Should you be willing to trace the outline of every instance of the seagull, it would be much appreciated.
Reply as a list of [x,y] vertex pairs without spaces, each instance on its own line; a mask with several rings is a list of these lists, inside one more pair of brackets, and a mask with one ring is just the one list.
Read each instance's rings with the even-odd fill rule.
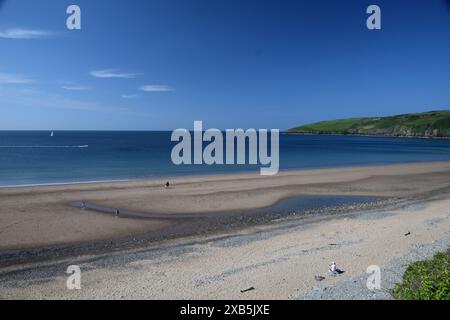
[[337,271],[337,267],[335,262],[334,260],[330,266],[330,270],[334,275]]

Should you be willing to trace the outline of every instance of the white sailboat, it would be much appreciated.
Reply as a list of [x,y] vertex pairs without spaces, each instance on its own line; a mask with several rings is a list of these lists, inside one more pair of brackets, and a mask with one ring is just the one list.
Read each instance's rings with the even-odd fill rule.
[[54,132],[52,131],[50,135],[52,138],[54,136]]

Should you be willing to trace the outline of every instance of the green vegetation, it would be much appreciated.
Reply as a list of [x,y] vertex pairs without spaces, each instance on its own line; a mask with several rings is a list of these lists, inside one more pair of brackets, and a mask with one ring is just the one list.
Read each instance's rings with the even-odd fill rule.
[[408,114],[394,116],[374,118],[355,118],[327,121],[301,126],[288,130],[288,133],[311,134],[339,134],[362,135],[375,135],[413,137],[450,137],[450,109],[443,111],[433,111],[424,113]]
[[408,267],[403,276],[403,284],[397,284],[393,291],[393,294],[396,299],[409,300],[450,300],[450,249],[447,249],[447,251],[443,253],[437,253],[431,260],[421,261],[413,263]]

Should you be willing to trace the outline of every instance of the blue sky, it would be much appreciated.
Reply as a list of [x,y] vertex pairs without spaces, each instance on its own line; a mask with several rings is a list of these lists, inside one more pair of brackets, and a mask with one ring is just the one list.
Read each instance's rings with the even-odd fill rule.
[[[335,0],[326,1],[194,0],[134,0],[130,1],[84,0],[0,0],[0,130],[171,130],[181,127],[192,128],[193,120],[204,120],[204,127],[231,128],[285,128],[321,120],[347,117],[376,116],[450,108],[450,6],[447,0],[387,1]],[[371,4],[380,5],[382,12],[382,30],[369,31],[366,27],[366,7]],[[66,8],[71,4],[80,5],[82,12],[82,30],[66,30]]]

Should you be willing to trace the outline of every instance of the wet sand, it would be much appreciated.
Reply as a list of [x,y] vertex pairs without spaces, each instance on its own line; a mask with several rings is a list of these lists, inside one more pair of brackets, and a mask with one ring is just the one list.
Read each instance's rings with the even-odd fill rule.
[[[265,177],[254,174],[247,174],[182,178],[172,181],[172,187],[168,189],[163,188],[164,181],[153,180],[109,183],[11,188],[0,189],[0,255],[3,265],[27,262],[33,258],[52,259],[69,254],[75,255],[96,252],[100,249],[124,249],[136,246],[147,246],[153,242],[168,238],[190,235],[195,227],[200,234],[223,230],[211,224],[202,226],[202,218],[206,213],[211,217],[220,214],[270,206],[284,198],[306,195],[354,195],[396,198],[402,200],[432,197],[450,186],[450,162],[425,163],[283,172],[273,177]],[[71,205],[74,201],[83,201],[110,208],[118,208],[159,217],[148,219],[121,218],[93,210],[84,210]],[[200,216],[188,229],[185,221],[180,215]],[[244,221],[239,227],[253,225]],[[264,220],[256,223],[269,223]]]
[[[450,244],[450,192],[442,190],[428,197],[428,200],[408,201],[396,209],[368,211],[313,220],[306,223],[295,219],[251,227],[238,231],[221,232],[210,236],[188,237],[138,249],[62,259],[57,261],[4,268],[0,269],[0,298],[9,299],[301,299],[305,298],[358,299],[391,298],[389,292],[394,282],[401,278],[401,274],[408,262],[429,257],[437,250],[443,250]],[[78,265],[82,271],[81,290],[67,290],[66,285],[67,277],[66,270],[69,265]],[[377,264],[381,269],[381,290],[369,291],[365,285],[367,279],[366,268]],[[331,261],[336,261],[338,267],[346,272],[337,277],[329,276],[327,270]],[[320,282],[316,280],[317,275],[325,278]],[[240,292],[253,286],[252,291]]]

